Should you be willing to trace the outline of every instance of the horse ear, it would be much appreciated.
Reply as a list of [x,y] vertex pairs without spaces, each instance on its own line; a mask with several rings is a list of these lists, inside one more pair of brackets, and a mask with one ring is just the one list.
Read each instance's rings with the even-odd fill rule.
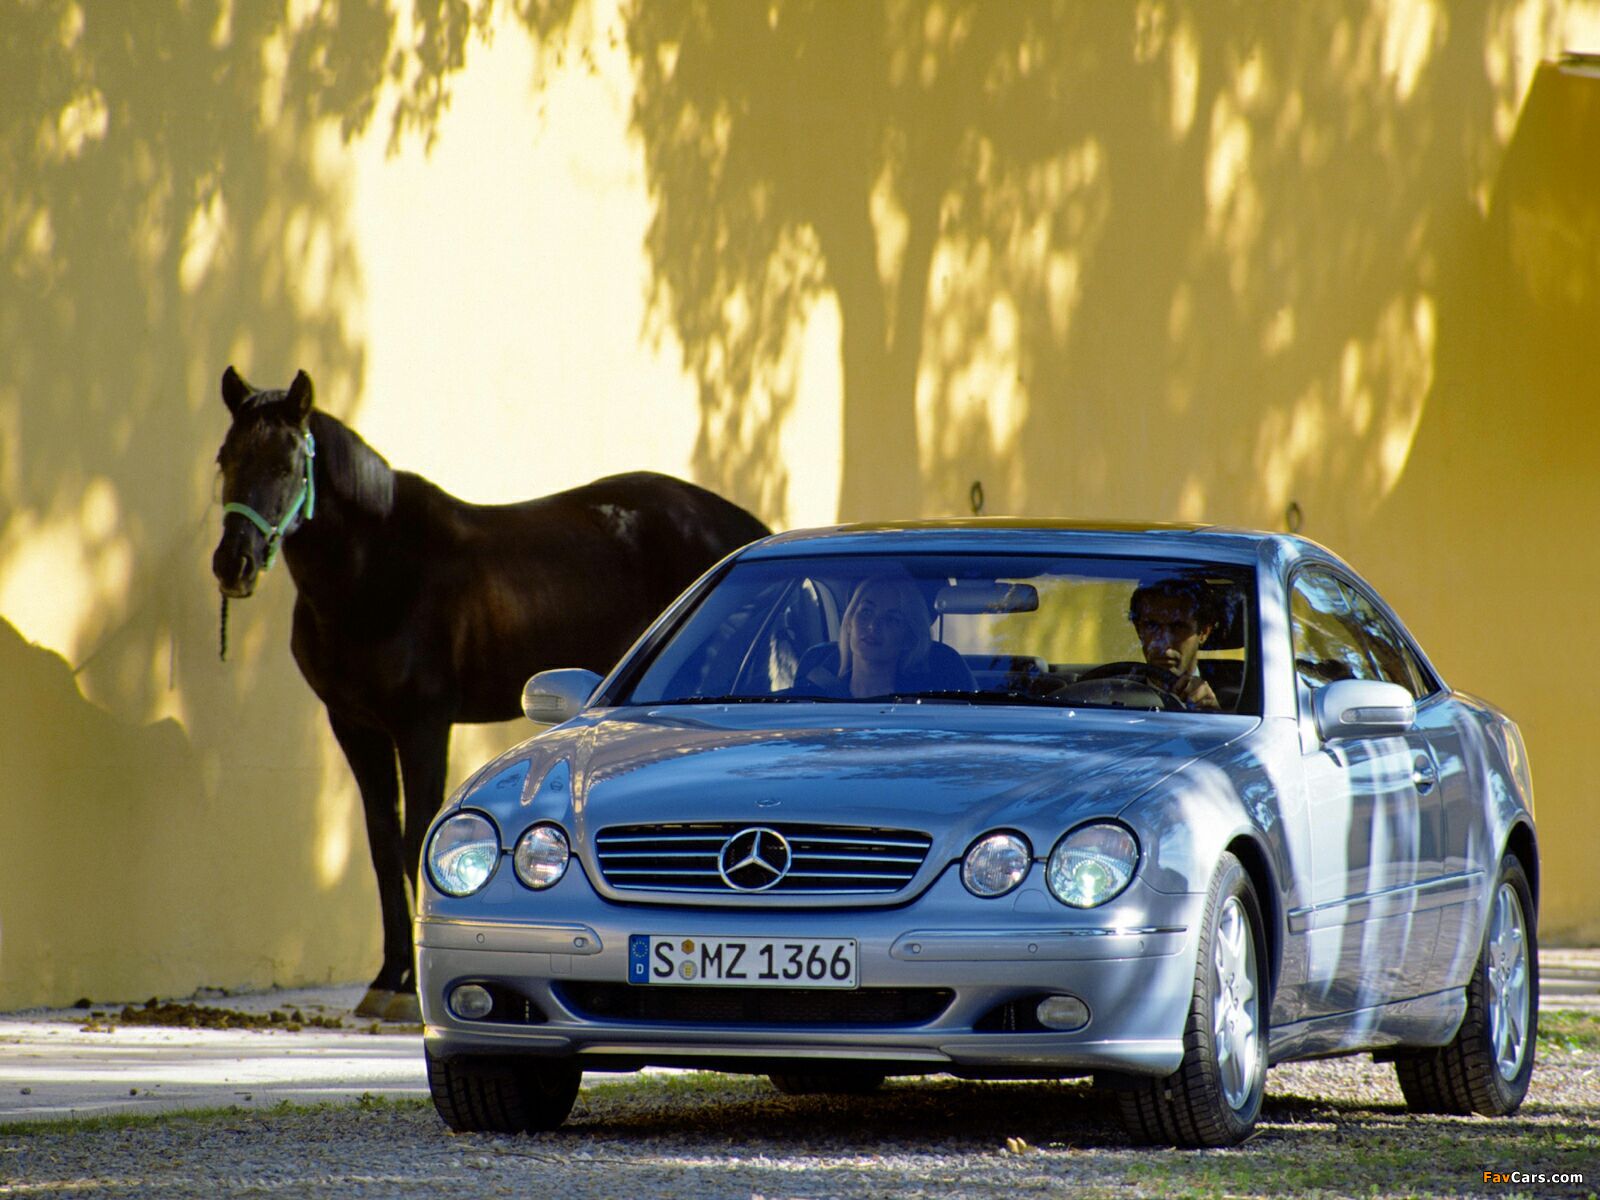
[[223,373],[221,384],[222,397],[230,412],[236,416],[244,401],[256,390],[239,375],[233,366],[229,365]]
[[304,370],[299,370],[288,390],[287,400],[296,421],[303,423],[308,416],[313,405],[313,387],[311,379]]

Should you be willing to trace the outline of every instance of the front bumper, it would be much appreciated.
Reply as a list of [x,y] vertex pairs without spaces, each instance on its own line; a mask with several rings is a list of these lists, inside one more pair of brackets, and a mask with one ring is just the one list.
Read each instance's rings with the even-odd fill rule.
[[[755,1073],[813,1068],[820,1062],[871,1064],[889,1074],[946,1072],[974,1076],[1051,1077],[1099,1071],[1161,1076],[1177,1070],[1193,987],[1196,942],[1204,896],[1158,894],[1136,880],[1127,893],[1099,909],[1082,912],[1063,907],[1044,891],[1039,867],[1017,892],[998,900],[980,900],[965,892],[953,867],[913,903],[897,908],[786,909],[754,902],[748,909],[706,909],[683,903],[616,904],[597,896],[575,860],[565,879],[547,893],[530,893],[501,871],[484,892],[463,901],[428,895],[414,930],[427,1048],[436,1057],[525,1054],[573,1060],[585,1070],[630,1070],[645,1065],[695,1066]],[[830,989],[749,989],[629,984],[628,938],[634,936],[853,938],[857,941],[859,992],[843,999]],[[1032,1016],[1039,999],[1049,995],[1074,995],[1089,1007],[1088,1024],[1069,1033],[1046,1030]],[[445,1003],[451,988],[467,982],[483,984],[496,996],[496,1010],[483,1020],[460,1020]]]

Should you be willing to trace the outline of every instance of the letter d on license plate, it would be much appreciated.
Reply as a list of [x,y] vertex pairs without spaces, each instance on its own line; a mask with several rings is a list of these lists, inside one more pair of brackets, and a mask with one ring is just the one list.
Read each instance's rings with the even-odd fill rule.
[[642,935],[629,936],[629,983],[640,984],[856,988],[857,984],[857,942],[853,939],[792,938],[788,939]]

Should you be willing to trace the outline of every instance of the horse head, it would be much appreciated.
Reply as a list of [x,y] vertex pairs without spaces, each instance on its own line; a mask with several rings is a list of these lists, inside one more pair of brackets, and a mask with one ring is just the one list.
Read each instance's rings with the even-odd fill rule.
[[316,448],[308,427],[313,401],[312,380],[300,370],[287,390],[256,390],[229,365],[221,380],[222,397],[233,418],[217,457],[222,479],[223,531],[213,555],[212,570],[224,597],[238,599],[252,595],[259,572],[273,565],[280,543],[314,515],[315,491],[313,460]]

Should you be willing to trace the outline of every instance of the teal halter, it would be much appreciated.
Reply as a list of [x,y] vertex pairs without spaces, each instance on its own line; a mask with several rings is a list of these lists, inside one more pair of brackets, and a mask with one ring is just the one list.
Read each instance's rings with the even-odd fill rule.
[[314,437],[308,429],[303,432],[305,451],[303,484],[281,519],[275,526],[248,505],[232,502],[223,505],[224,516],[230,513],[237,513],[245,517],[260,530],[266,540],[266,555],[262,570],[268,570],[274,564],[282,539],[303,509],[304,520],[309,521],[314,517],[315,503],[314,466],[315,450]]

